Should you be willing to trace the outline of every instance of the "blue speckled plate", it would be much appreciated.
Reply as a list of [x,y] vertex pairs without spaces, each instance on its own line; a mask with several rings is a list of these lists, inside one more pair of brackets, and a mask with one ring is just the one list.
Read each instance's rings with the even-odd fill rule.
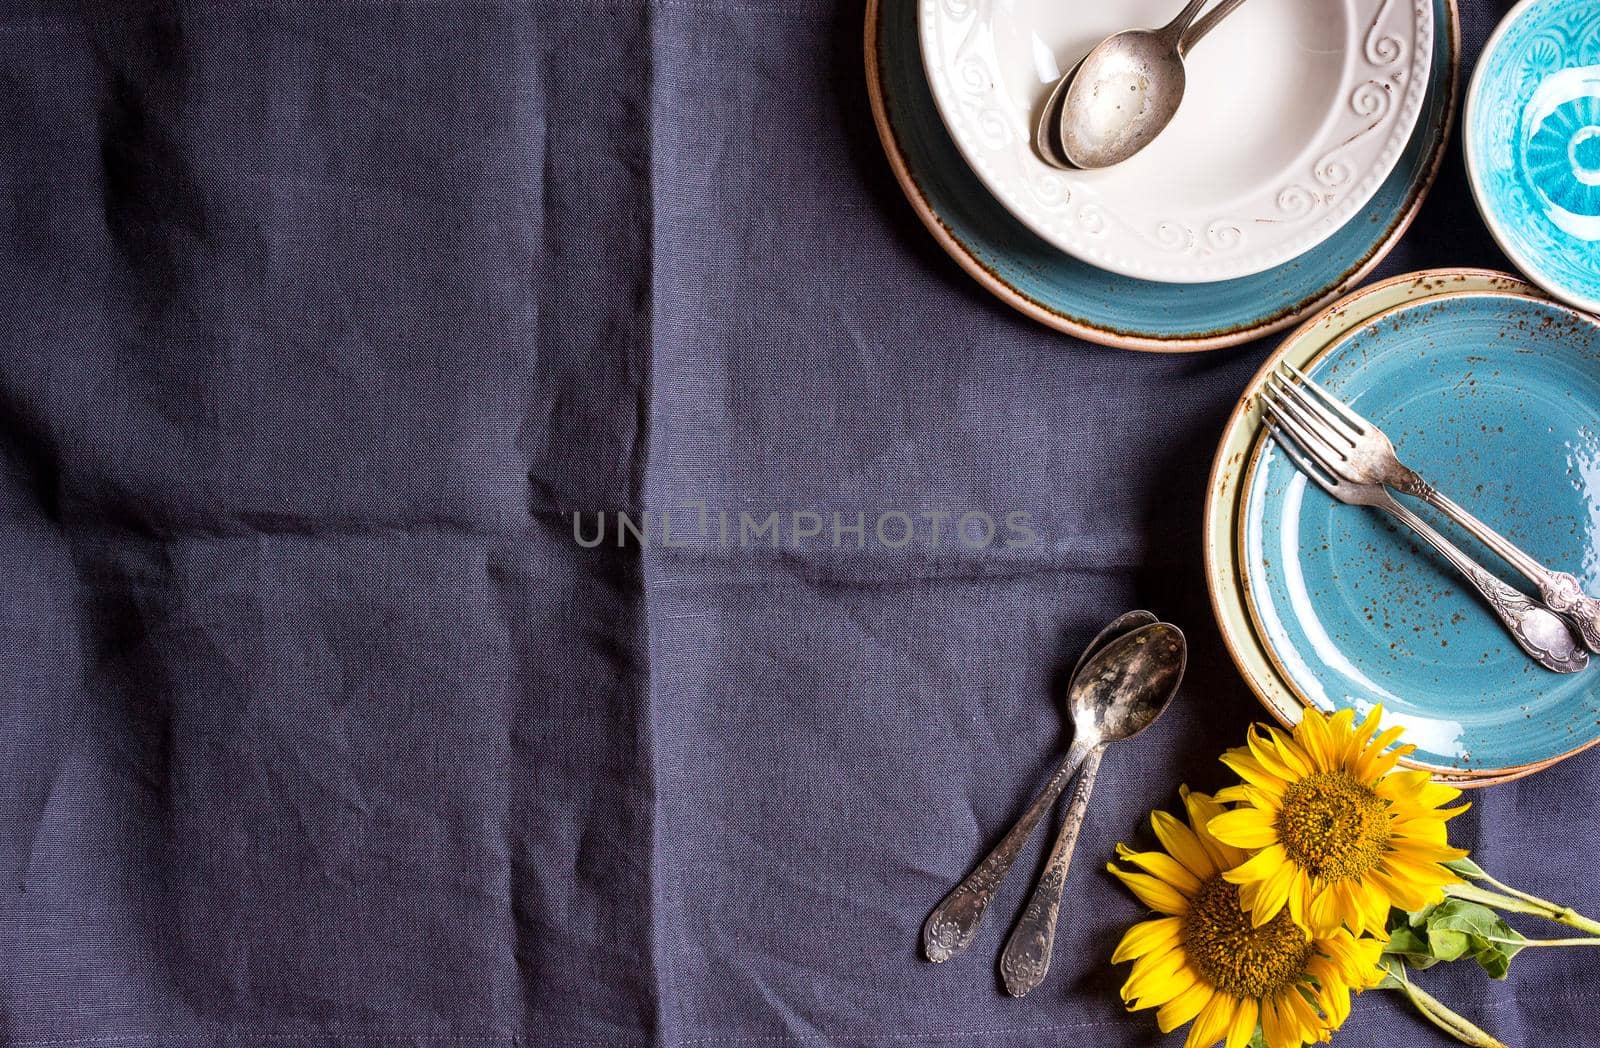
[[[1248,606],[1270,658],[1301,699],[1326,710],[1382,704],[1419,747],[1415,763],[1452,774],[1501,775],[1568,755],[1600,740],[1600,665],[1565,677],[1541,669],[1520,652],[1452,569],[1377,511],[1337,504],[1299,472],[1270,439],[1262,441],[1246,470],[1239,538]],[[1552,302],[1513,294],[1465,293],[1400,306],[1368,323],[1321,354],[1307,371],[1388,433],[1408,464],[1543,562],[1577,573],[1590,593],[1600,593],[1600,323]],[[1514,585],[1522,580],[1430,510],[1413,506]]]
[[1465,149],[1472,186],[1485,221],[1509,257],[1535,281],[1555,295],[1584,309],[1600,312],[1600,5],[1591,0],[1525,0],[1508,15],[1486,47],[1467,99]]
[[1376,266],[1408,226],[1433,182],[1453,118],[1459,57],[1459,26],[1454,0],[1435,0],[1435,54],[1422,116],[1404,154],[1382,188],[1357,217],[1314,250],[1278,268],[1256,276],[1208,284],[1162,284],[1113,275],[1063,254],[1025,228],[989,194],[952,143],[927,86],[919,48],[915,4],[869,0],[866,22],[866,56],[874,116],[895,173],[920,217],[947,251],[983,286],[1027,315],[1054,328],[1106,345],[1153,351],[1197,351],[1239,344],[1292,325],[1345,292]]

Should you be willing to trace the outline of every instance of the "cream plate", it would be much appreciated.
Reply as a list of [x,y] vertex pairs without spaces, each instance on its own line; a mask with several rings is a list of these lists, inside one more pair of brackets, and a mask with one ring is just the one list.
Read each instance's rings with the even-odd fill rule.
[[1102,37],[1127,27],[1161,25],[1182,5],[1176,0],[1105,0],[1091,5],[1052,0],[918,0],[923,61],[937,105],[959,149],[992,193],[1023,222],[1053,245],[1102,269],[1149,280],[1192,284],[1257,274],[1293,259],[1330,237],[1371,199],[1399,159],[1421,111],[1432,60],[1432,0],[1256,0],[1245,5],[1191,52],[1186,97],[1173,123],[1142,153],[1112,169],[1062,173],[1045,165],[1031,150],[1033,117],[1054,81]]

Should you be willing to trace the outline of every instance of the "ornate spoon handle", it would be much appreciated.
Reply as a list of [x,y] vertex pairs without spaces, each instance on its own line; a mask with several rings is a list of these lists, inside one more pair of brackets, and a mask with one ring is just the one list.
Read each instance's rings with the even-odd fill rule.
[[1092,746],[1075,738],[1066,756],[1046,785],[1020,818],[982,862],[937,905],[923,925],[923,946],[927,958],[936,963],[945,961],[967,948],[973,940],[979,925],[998,888],[1037,824],[1048,811],[1089,753]]
[[1562,673],[1576,672],[1586,667],[1589,661],[1586,651],[1575,645],[1565,622],[1542,604],[1537,603],[1489,573],[1467,555],[1415,514],[1390,497],[1382,506],[1397,519],[1408,526],[1459,570],[1477,589],[1517,643],[1528,655],[1545,668]]
[[[1183,9],[1171,22],[1157,31],[1165,35],[1170,35],[1173,39],[1181,41],[1190,31],[1191,27],[1210,0],[1190,0]],[[1243,0],[1234,0],[1235,3]]]
[[1185,56],[1202,39],[1223,20],[1229,15],[1246,0],[1224,0],[1221,4],[1193,23],[1183,35],[1180,42],[1180,53]]
[[1094,748],[1085,761],[1066,816],[1039,881],[1006,944],[1000,959],[1000,969],[1007,991],[1014,997],[1022,997],[1041,983],[1049,969],[1055,932],[1063,890],[1077,840],[1086,816],[1104,748],[1102,744]]
[[1404,493],[1413,495],[1440,510],[1536,585],[1545,604],[1553,611],[1564,617],[1579,633],[1585,647],[1600,654],[1600,602],[1586,595],[1575,575],[1549,569],[1468,511],[1418,477],[1415,483],[1399,487]]

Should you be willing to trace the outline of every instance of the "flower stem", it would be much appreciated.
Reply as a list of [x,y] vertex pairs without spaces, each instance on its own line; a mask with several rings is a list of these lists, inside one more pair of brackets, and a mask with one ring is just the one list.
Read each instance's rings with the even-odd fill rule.
[[1491,937],[1485,937],[1487,941],[1524,947],[1559,947],[1582,946],[1600,946],[1600,938],[1574,938],[1539,940],[1522,938],[1510,939]]
[[1428,1021],[1459,1041],[1475,1048],[1508,1048],[1505,1044],[1446,1006],[1436,998],[1407,980],[1399,982],[1399,988]]
[[1492,891],[1467,883],[1445,886],[1447,895],[1475,902],[1505,911],[1538,916],[1595,935],[1600,935],[1600,922],[1587,917],[1574,910],[1507,887],[1486,875],[1483,880],[1496,886],[1502,891]]

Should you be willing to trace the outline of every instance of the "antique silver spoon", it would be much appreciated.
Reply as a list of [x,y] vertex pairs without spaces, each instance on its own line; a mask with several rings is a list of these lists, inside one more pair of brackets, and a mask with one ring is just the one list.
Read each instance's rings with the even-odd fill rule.
[[1042,158],[1055,165],[1097,170],[1124,161],[1148,145],[1169,124],[1176,113],[1187,87],[1183,56],[1245,0],[1224,0],[1203,18],[1195,19],[1210,0],[1191,0],[1172,22],[1156,30],[1134,29],[1115,34],[1100,43],[1054,87],[1035,128],[1035,144]]
[[[1009,831],[981,863],[934,908],[923,928],[923,950],[930,961],[942,962],[965,950],[972,942],[983,917],[1007,873],[1034,830],[1109,726],[1123,723],[1132,708],[1120,704],[1130,698],[1122,695],[1113,705],[1105,705],[1098,699],[1102,688],[1092,683],[1108,672],[1115,676],[1128,660],[1144,663],[1143,646],[1135,641],[1141,631],[1153,628],[1154,617],[1147,612],[1129,612],[1106,627],[1090,644],[1074,671],[1067,702],[1074,725],[1074,739],[1067,754],[1043,789]],[[1157,681],[1151,689],[1166,694]]]
[[1090,664],[1074,694],[1074,723],[1079,724],[1078,702],[1087,701],[1093,736],[1064,822],[1046,862],[1045,869],[1001,955],[1000,970],[1008,993],[1020,998],[1041,983],[1048,970],[1061,898],[1075,845],[1086,815],[1101,758],[1109,744],[1131,738],[1155,721],[1176,694],[1186,663],[1186,641],[1180,629],[1168,623],[1155,623],[1125,637],[1122,657]]

